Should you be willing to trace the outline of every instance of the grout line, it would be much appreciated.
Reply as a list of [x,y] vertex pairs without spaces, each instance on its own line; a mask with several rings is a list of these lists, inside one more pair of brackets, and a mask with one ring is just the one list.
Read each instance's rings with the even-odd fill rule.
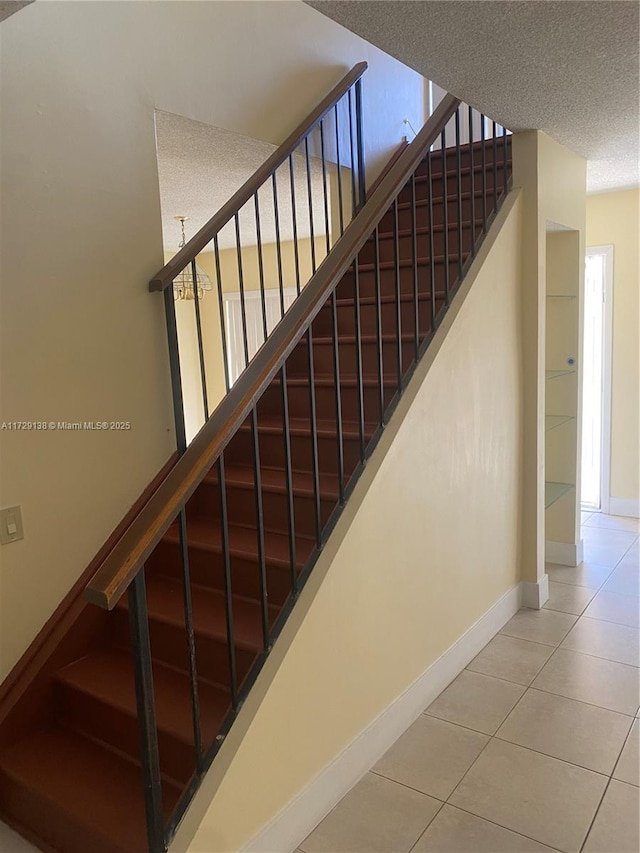
[[[626,745],[630,738],[635,722],[636,718],[635,717],[628,732],[618,755],[611,774],[611,779],[614,779],[614,774],[621,757]],[[615,781],[625,781],[623,780],[615,779]],[[628,784],[634,784],[632,783],[625,783]]]
[[592,819],[589,825],[583,842],[580,848],[580,853],[584,850],[584,847],[588,839],[595,822],[598,815],[606,794],[611,783],[611,776],[607,782],[604,789],[595,811]]

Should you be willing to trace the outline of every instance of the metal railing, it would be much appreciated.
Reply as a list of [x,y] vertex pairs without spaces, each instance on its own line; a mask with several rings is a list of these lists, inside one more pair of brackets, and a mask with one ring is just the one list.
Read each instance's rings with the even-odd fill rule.
[[[164,851],[262,667],[347,500],[419,360],[431,342],[509,189],[511,162],[508,134],[494,123],[488,135],[486,118],[449,95],[393,164],[348,225],[341,222],[341,236],[280,321],[89,584],[85,593],[90,601],[111,610],[127,592],[135,677],[149,850]],[[159,752],[145,568],[169,530],[177,541],[193,726],[193,775],[166,821],[162,806],[163,780]],[[229,709],[214,737],[204,737],[198,689],[208,672],[209,657],[199,651],[193,616],[191,567],[195,524],[206,527],[212,572],[217,577],[224,608],[215,619],[224,638]],[[253,646],[236,623],[239,585],[252,601]],[[248,474],[241,500],[235,500],[229,472],[240,458]],[[194,263],[193,252],[208,237],[205,233],[176,265]],[[196,502],[205,479],[211,491],[204,509]],[[234,537],[239,529],[252,538],[250,562],[246,537],[240,547]],[[169,318],[174,304],[172,295],[166,299]],[[270,465],[265,467],[263,453],[269,453]]]

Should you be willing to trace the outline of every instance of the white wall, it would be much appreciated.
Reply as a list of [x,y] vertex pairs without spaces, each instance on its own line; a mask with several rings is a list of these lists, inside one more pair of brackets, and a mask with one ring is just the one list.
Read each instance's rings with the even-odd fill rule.
[[422,77],[300,2],[37,2],[4,22],[0,30],[2,73],[2,298],[1,420],[85,421],[98,419],[131,421],[128,433],[1,433],[1,505],[23,505],[25,540],[2,548],[0,579],[0,677],[9,670],[125,512],[169,456],[174,445],[162,298],[147,292],[147,280],[163,263],[158,180],[155,154],[154,109],[160,109],[278,144],[355,62],[366,60],[371,64],[364,81],[365,151],[373,172],[404,136],[403,117],[420,125],[424,107]]

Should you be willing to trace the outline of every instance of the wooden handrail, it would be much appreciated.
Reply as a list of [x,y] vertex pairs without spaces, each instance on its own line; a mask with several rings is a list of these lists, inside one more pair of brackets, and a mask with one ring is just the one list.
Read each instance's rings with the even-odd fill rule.
[[149,282],[149,291],[161,291],[168,287],[176,277],[201,252],[240,209],[258,190],[278,167],[291,155],[308,134],[362,76],[368,67],[367,61],[356,64],[258,169],[214,215],[169,261]]
[[457,108],[460,101],[449,94],[441,103],[414,140],[401,154],[341,236],[314,275],[228,393],[95,574],[85,590],[86,599],[105,609],[113,608],[177,515],[246,418],[341,279],[360,250]]

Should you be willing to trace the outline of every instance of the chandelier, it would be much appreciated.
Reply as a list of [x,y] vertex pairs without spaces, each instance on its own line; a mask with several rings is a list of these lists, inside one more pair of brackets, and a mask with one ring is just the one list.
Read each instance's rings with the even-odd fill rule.
[[[174,300],[195,300],[193,275],[192,272],[192,264],[188,264],[186,268],[173,279],[173,286]],[[213,285],[208,275],[196,264],[195,267],[197,295],[199,301],[204,298],[205,293],[213,290]],[[181,249],[186,245],[185,228],[185,223],[190,218],[186,216],[176,216],[173,218],[180,222],[181,226],[181,240],[178,248]]]

